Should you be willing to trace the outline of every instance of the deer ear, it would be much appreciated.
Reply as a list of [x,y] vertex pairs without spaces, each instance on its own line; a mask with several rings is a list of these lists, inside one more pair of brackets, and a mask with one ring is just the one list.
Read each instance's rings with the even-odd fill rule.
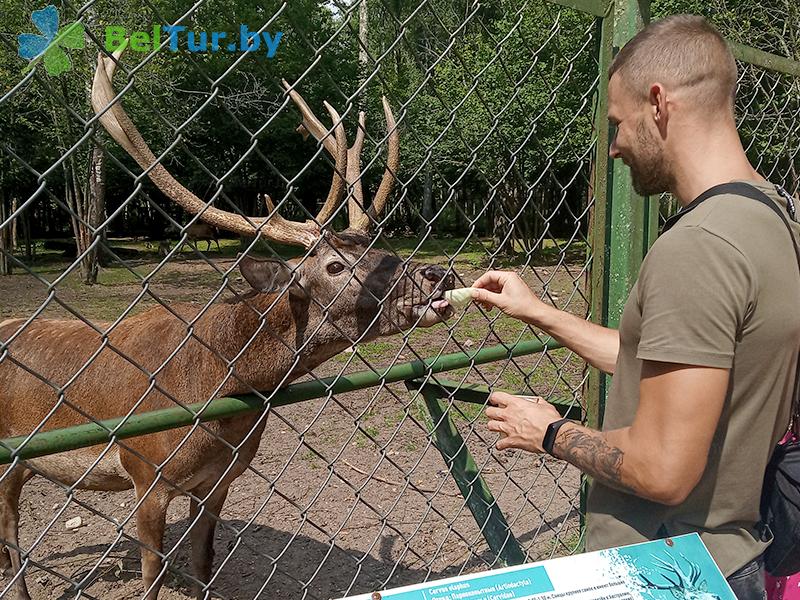
[[271,293],[280,292],[289,288],[290,293],[297,293],[304,294],[302,287],[297,283],[297,275],[286,262],[274,259],[256,259],[246,255],[241,259],[239,268],[242,275],[254,290],[263,293]]

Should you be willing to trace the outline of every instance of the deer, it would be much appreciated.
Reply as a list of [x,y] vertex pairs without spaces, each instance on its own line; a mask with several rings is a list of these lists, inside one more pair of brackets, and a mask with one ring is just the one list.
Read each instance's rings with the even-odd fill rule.
[[[216,243],[218,252],[220,251],[219,236],[219,228],[202,221],[197,221],[188,225],[185,230],[186,236],[186,240],[196,251],[198,247],[197,242],[203,241],[207,242],[206,252],[210,251],[212,241]],[[167,230],[171,233],[180,235],[181,231],[180,227],[176,226]],[[169,244],[165,243],[168,254]]]
[[[268,195],[262,196],[269,210],[267,217],[247,217],[207,205],[175,179],[157,159],[121,105],[112,83],[120,52],[99,55],[91,92],[92,107],[101,125],[169,199],[212,226],[241,235],[257,235],[299,248],[305,256],[284,261],[241,255],[237,269],[252,289],[199,311],[196,305],[179,303],[151,308],[110,325],[79,320],[11,319],[0,323],[0,439],[84,423],[231,395],[275,390],[305,374],[353,344],[417,327],[430,327],[451,317],[454,311],[439,300],[454,283],[454,275],[440,266],[403,260],[392,253],[372,247],[372,223],[379,222],[399,169],[399,132],[387,98],[383,98],[388,147],[385,171],[369,208],[365,208],[359,160],[364,140],[365,113],[358,114],[359,131],[349,150],[341,116],[328,102],[323,103],[334,125],[326,129],[296,90],[284,80],[282,85],[303,118],[298,131],[322,144],[334,163],[331,187],[316,218],[300,222],[282,218]],[[257,451],[269,411],[268,403],[260,411],[107,444],[12,463],[0,471],[0,569],[9,573],[17,600],[29,600],[23,569],[29,562],[19,543],[19,502],[24,484],[38,474],[69,487],[92,490],[134,490],[136,535],[140,546],[144,599],[157,599],[168,567],[163,547],[167,507],[176,496],[190,497],[189,521],[193,583],[198,598],[208,597],[213,566],[213,535],[231,484],[248,467]],[[336,233],[329,223],[346,204],[349,226]]]
[[210,251],[212,241],[216,243],[218,252],[220,251],[219,238],[219,232],[217,228],[204,222],[195,222],[188,226],[187,231],[187,236],[190,242],[196,246],[197,242],[202,241],[207,241],[207,247],[206,252]]

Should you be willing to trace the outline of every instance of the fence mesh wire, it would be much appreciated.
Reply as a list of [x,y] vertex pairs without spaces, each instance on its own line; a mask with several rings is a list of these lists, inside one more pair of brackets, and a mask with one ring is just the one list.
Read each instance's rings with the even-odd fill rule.
[[[269,404],[271,388],[258,385],[346,376],[422,359],[542,337],[542,332],[473,305],[434,327],[413,327],[377,339],[354,333],[340,307],[353,285],[365,286],[369,252],[339,284],[309,288],[311,312],[340,320],[298,338],[263,341],[287,314],[280,312],[292,285],[286,280],[276,300],[261,304],[239,272],[242,254],[297,260],[296,279],[318,254],[272,242],[198,229],[199,220],[170,201],[94,120],[88,99],[94,65],[109,24],[149,33],[153,24],[184,23],[189,30],[283,32],[275,54],[226,52],[127,51],[115,82],[128,112],[162,164],[207,205],[259,218],[270,214],[259,195],[268,191],[284,218],[313,219],[328,191],[334,166],[322,144],[293,132],[301,117],[280,83],[285,77],[326,124],[325,99],[341,113],[350,141],[356,136],[358,110],[367,111],[361,179],[367,199],[376,193],[386,164],[387,140],[379,97],[386,95],[399,125],[401,162],[393,192],[367,246],[399,259],[399,272],[413,274],[416,263],[441,267],[434,279],[468,285],[488,268],[514,268],[546,302],[587,317],[592,165],[600,26],[593,16],[545,2],[479,5],[469,2],[333,2],[263,3],[203,1],[179,6],[150,0],[136,7],[99,1],[58,6],[62,26],[77,21],[85,26],[85,48],[65,47],[72,68],[57,77],[47,74],[44,61],[22,74],[16,35],[36,29],[29,16],[40,5],[3,5],[9,21],[1,37],[0,268],[0,353],[0,439],[207,400],[231,389],[256,392]],[[157,550],[162,597],[189,598],[198,582],[191,547],[209,545],[206,520],[216,524],[214,566],[200,596],[227,598],[335,598],[499,565],[485,538],[431,436],[435,425],[419,395],[395,383],[266,410],[251,417],[195,424],[169,437],[109,438],[100,448],[0,466],[0,509],[19,516],[19,539],[6,527],[0,537],[23,562],[18,573],[0,551],[0,597],[14,597],[24,576],[31,597],[143,597],[141,550]],[[579,473],[556,459],[495,450],[481,407],[444,397],[443,403],[529,561],[574,552],[580,545]],[[446,378],[584,406],[585,365],[566,349],[453,370]],[[766,148],[761,172],[796,176],[797,144],[779,145],[797,112],[796,82],[765,71],[745,68],[741,87],[760,91],[740,98],[754,135],[753,152]],[[143,538],[136,524],[168,503],[161,549]],[[427,305],[435,298],[424,276],[408,283],[406,294]],[[394,287],[364,292],[386,317]],[[324,362],[308,360],[316,345],[337,350]],[[137,490],[121,490],[126,467],[137,472]],[[29,472],[38,475],[25,485],[17,511],[14,491]],[[346,228],[347,201],[330,226]],[[87,411],[85,402],[96,388],[107,394]],[[139,347],[128,337],[146,319]],[[188,472],[178,466],[186,455],[195,460]],[[40,419],[33,407],[38,402],[49,406]],[[121,380],[120,364],[137,374]],[[202,383],[202,398],[185,394]],[[53,325],[47,319],[68,319],[72,325]]]
[[[265,216],[256,194],[269,190],[283,216],[301,221],[315,214],[333,165],[318,145],[291,136],[300,116],[279,87],[281,77],[293,82],[320,117],[324,98],[339,110],[353,139],[357,107],[368,111],[362,180],[373,192],[385,164],[385,138],[376,99],[386,93],[401,130],[401,166],[396,187],[373,243],[405,261],[439,265],[466,286],[487,268],[517,268],[545,299],[585,316],[586,242],[597,40],[595,19],[571,10],[533,3],[494,13],[475,4],[424,3],[413,9],[374,2],[368,6],[368,35],[359,24],[361,3],[324,5],[322,17],[280,5],[249,28],[284,32],[285,39],[271,61],[234,53],[222,59],[189,53],[125,54],[124,65],[134,75],[124,97],[126,107],[161,161],[206,203],[245,214]],[[263,441],[251,462],[235,441],[220,441],[221,428],[199,422],[176,438],[175,456],[162,456],[134,440],[113,440],[85,462],[79,481],[57,482],[55,458],[17,464],[3,475],[7,488],[25,466],[38,473],[21,495],[19,544],[31,596],[137,597],[143,593],[140,546],[148,546],[134,525],[153,495],[181,493],[169,506],[161,563],[167,572],[162,596],[185,597],[196,581],[188,546],[199,523],[189,505],[196,500],[212,509],[209,491],[179,478],[169,464],[203,433],[216,440],[217,478],[241,465],[245,472],[233,481],[217,527],[216,558],[207,592],[215,597],[328,598],[493,566],[498,564],[432,440],[433,422],[420,398],[398,383],[271,410],[244,426]],[[178,14],[152,2],[139,16],[96,4],[64,8],[65,19],[78,14],[92,39],[84,53],[70,52],[74,70],[53,79],[40,66],[7,86],[1,109],[24,136],[4,136],[3,160],[16,187],[4,186],[4,257],[14,274],[3,278],[2,318],[22,318],[4,328],[4,367],[35,371],[14,348],[25,332],[50,318],[70,318],[96,330],[102,343],[115,348],[115,331],[157,305],[165,306],[185,331],[179,347],[197,338],[203,316],[246,288],[235,268],[239,251],[282,257],[303,254],[272,243],[247,239],[191,240],[193,217],[175,208],[94,122],[86,100],[90,67],[105,24],[122,21],[130,29],[174,21]],[[578,473],[555,460],[494,452],[481,407],[445,400],[457,427],[529,560],[570,552],[578,546]],[[439,326],[412,329],[378,340],[344,339],[346,349],[307,373],[297,368],[285,380],[344,375],[458,351],[470,351],[541,335],[518,323],[472,307]],[[580,403],[583,366],[567,351],[555,350],[448,373],[449,379]],[[59,382],[41,374],[54,410],[43,421],[1,431],[6,437],[99,418],[80,407],[79,387],[64,383],[98,359],[95,353]],[[150,488],[136,491],[84,491],[122,447],[152,469]],[[214,29],[213,6],[200,2],[186,21],[196,29]],[[122,416],[149,406],[146,397],[135,395],[102,416]],[[48,118],[50,148],[27,144],[38,121]],[[93,179],[105,168],[105,207],[96,197]],[[69,239],[69,226],[81,235],[81,224],[89,237],[75,249]],[[167,368],[129,360],[147,376]],[[9,568],[2,592],[12,595],[17,578]],[[100,258],[96,285],[84,286],[95,274],[94,253]],[[153,350],[178,361],[178,348]],[[219,29],[233,30],[234,10]],[[84,414],[58,418],[66,406]],[[176,403],[211,399],[173,396]],[[119,74],[117,91],[127,86],[125,74]],[[14,38],[4,38],[7,52],[13,52]],[[186,377],[201,377],[199,363]],[[249,383],[242,366],[234,376]]]

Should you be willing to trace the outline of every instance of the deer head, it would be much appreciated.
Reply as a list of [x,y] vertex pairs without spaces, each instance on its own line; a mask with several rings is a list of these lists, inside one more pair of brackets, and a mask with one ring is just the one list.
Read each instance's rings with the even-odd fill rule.
[[687,574],[672,556],[670,556],[670,563],[654,555],[653,557],[654,562],[659,565],[664,572],[661,575],[667,584],[656,584],[641,573],[639,577],[643,580],[643,587],[648,589],[669,591],[676,600],[719,600],[718,595],[708,592],[706,580],[700,581],[701,571],[697,566],[681,554],[681,558],[686,562],[689,569]]
[[[399,166],[399,133],[388,101],[382,98],[388,132],[388,156],[386,169],[371,206],[365,210],[360,171],[360,155],[364,140],[365,113],[359,113],[359,129],[353,146],[348,149],[342,118],[327,101],[325,105],[333,124],[331,131],[325,128],[298,93],[284,80],[283,85],[302,115],[302,123],[297,130],[305,136],[312,135],[334,159],[334,171],[328,195],[315,219],[302,222],[289,221],[280,216],[269,196],[263,197],[268,209],[268,217],[246,217],[210,206],[179,183],[158,161],[118,101],[111,82],[121,50],[110,58],[100,54],[92,88],[92,106],[104,128],[141,167],[161,192],[192,214],[215,227],[247,236],[260,235],[271,240],[304,248],[307,256],[287,261],[257,259],[245,256],[240,259],[240,271],[256,294],[282,293],[311,314],[308,321],[321,320],[330,327],[315,328],[322,338],[362,340],[395,333],[413,326],[430,326],[450,316],[452,308],[431,308],[432,302],[441,298],[444,291],[453,287],[454,277],[439,266],[404,261],[391,253],[371,248],[370,226],[379,220],[393,186]],[[330,225],[346,194],[348,198],[349,228],[339,233],[330,230]]]

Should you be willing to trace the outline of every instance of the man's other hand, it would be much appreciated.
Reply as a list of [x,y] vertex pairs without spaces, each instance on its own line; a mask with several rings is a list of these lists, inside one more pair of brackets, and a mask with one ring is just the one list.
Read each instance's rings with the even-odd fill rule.
[[497,450],[504,450],[510,448],[515,448],[537,453],[543,453],[542,442],[548,425],[562,418],[557,410],[543,399],[538,397],[531,397],[523,398],[503,392],[493,392],[489,398],[490,406],[486,408],[489,430],[500,433],[501,437],[496,444]]

